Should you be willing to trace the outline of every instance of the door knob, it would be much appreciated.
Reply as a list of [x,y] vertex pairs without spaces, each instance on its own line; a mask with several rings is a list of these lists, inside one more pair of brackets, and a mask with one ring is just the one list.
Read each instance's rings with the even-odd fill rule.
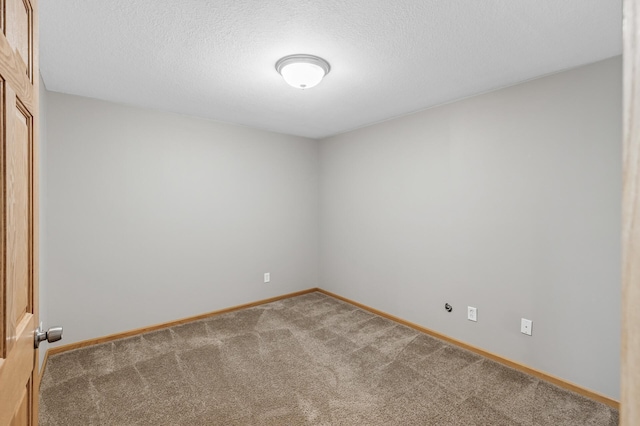
[[42,331],[42,322],[35,332],[34,341],[34,345],[37,349],[42,341],[46,340],[50,343],[58,341],[62,339],[63,331],[63,327],[59,326],[51,327],[46,331]]

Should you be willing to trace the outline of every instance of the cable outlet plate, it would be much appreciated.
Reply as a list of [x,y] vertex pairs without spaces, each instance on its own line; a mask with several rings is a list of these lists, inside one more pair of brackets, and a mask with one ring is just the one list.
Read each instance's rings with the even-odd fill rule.
[[531,336],[532,334],[532,321],[527,319],[522,318],[521,321],[521,333]]
[[471,321],[477,321],[477,308],[469,306],[468,307],[468,312],[467,319]]

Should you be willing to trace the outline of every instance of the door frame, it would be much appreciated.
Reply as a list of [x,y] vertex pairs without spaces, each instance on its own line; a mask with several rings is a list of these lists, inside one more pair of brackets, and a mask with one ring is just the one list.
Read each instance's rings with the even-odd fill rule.
[[620,424],[624,426],[640,425],[640,308],[640,233],[640,6],[636,0],[624,0],[623,5],[623,181],[622,208],[622,337],[621,360],[621,401]]

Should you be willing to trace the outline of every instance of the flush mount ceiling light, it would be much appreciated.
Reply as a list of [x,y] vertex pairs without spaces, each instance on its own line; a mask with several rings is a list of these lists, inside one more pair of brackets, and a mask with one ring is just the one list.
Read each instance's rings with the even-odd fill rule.
[[286,56],[276,62],[276,69],[282,76],[287,83],[292,86],[299,89],[307,89],[316,86],[330,70],[330,66],[328,62],[322,58],[311,55],[299,54]]

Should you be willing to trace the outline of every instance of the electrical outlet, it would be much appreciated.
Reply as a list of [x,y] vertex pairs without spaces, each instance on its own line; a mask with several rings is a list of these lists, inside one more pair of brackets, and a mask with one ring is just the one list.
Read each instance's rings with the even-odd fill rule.
[[527,319],[522,318],[521,321],[521,333],[531,336],[532,334],[532,321]]
[[477,321],[477,308],[469,306],[468,307],[468,320],[473,321]]
[[270,273],[264,273],[264,283],[269,283],[270,281]]

